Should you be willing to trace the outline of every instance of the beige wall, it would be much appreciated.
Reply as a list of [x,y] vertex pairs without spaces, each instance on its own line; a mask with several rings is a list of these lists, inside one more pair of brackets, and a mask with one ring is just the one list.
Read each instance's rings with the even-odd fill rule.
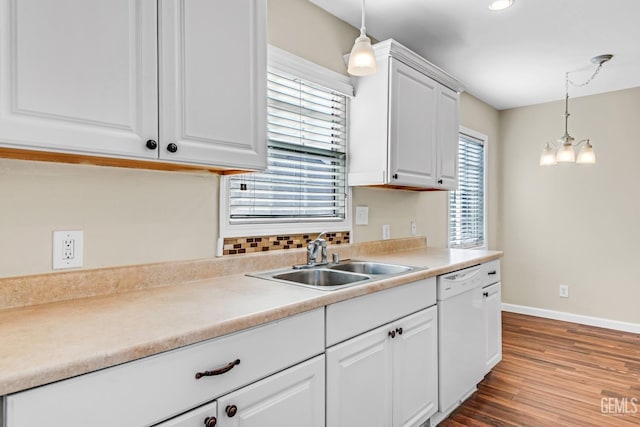
[[[341,73],[347,74],[342,55],[349,52],[358,33],[356,29],[307,1],[295,0],[269,0],[269,41],[276,46]],[[391,238],[410,237],[410,223],[416,221],[418,235],[426,235],[430,246],[447,247],[447,192],[420,192],[362,188],[354,188],[353,193],[353,206],[369,206],[369,226],[353,226],[353,241],[358,242],[382,239],[382,224],[391,225]],[[497,187],[499,142],[498,135],[498,112],[486,104],[463,92],[461,99],[461,125],[489,136],[490,149],[489,154],[489,210],[492,214],[489,223],[489,243],[492,248],[499,247],[498,225],[499,202],[499,192]]]
[[0,277],[51,272],[52,231],[82,229],[84,233],[84,264],[87,268],[207,257],[214,256],[217,227],[217,209],[218,179],[217,175],[146,171],[95,166],[75,165],[0,159],[0,249]]
[[[539,167],[538,162],[544,142],[554,140],[564,134],[563,102],[555,102],[504,111],[501,117],[504,165],[502,187],[504,202],[502,220],[504,257],[503,262],[504,302],[636,323],[640,323],[640,271],[636,265],[640,259],[638,244],[640,240],[640,199],[637,185],[640,181],[640,119],[640,88],[586,97],[570,99],[569,133],[578,139],[589,137],[596,151],[597,164],[593,166],[570,165]],[[569,299],[558,298],[559,284],[570,285]]]
[[[0,233],[1,237],[0,277],[51,272],[51,234],[53,230],[82,229],[85,233],[85,264],[86,268],[208,257],[215,255],[215,243],[218,236],[218,176],[204,174],[159,172],[103,167],[32,162],[0,159]],[[343,54],[350,50],[358,30],[332,16],[305,0],[269,0],[269,42],[288,51],[346,75]],[[381,239],[381,224],[390,224],[392,238],[410,236],[410,221],[416,221],[419,235],[426,235],[431,246],[446,246],[446,192],[418,192],[357,188],[353,191],[354,205],[367,205],[370,209],[370,226],[354,226],[353,237],[356,242]],[[488,135],[490,140],[490,181],[497,182],[497,113],[493,108],[464,93],[461,99],[461,124]],[[491,247],[499,247],[497,231],[499,197],[493,183],[489,190],[490,229],[489,235]]]

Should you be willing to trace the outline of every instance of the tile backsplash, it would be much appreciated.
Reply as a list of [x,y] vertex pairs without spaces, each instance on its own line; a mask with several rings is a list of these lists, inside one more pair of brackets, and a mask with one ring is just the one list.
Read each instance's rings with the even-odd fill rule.
[[[281,250],[300,248],[306,247],[307,243],[316,237],[317,233],[311,234],[294,234],[232,238],[224,238],[223,255],[235,255],[259,252]],[[349,244],[350,234],[349,230],[340,232],[333,232],[327,233],[324,237],[328,245],[334,245]]]

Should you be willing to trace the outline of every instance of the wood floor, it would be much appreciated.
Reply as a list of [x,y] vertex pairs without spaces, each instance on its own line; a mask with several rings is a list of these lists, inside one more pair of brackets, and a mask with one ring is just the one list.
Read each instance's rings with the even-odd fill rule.
[[604,426],[640,426],[640,335],[510,313],[503,313],[503,359],[478,387],[478,391],[441,424],[442,427],[559,426],[599,427]]

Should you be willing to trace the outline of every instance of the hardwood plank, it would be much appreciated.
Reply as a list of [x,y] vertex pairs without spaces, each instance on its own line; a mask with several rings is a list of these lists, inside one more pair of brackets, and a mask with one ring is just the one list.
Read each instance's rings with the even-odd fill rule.
[[585,427],[618,426],[622,427],[640,426],[640,335],[559,321],[505,312],[502,316],[503,324],[503,359],[485,378],[478,386],[478,391],[441,423],[442,427],[550,426]]

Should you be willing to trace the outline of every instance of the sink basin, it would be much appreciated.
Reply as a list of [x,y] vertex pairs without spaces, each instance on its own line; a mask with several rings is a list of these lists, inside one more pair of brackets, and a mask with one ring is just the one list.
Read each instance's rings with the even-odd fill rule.
[[353,261],[328,267],[335,270],[351,272],[363,274],[378,275],[392,275],[404,273],[414,270],[413,267],[375,262],[357,261]]
[[369,276],[360,274],[356,274],[334,270],[326,269],[308,269],[304,270],[297,270],[276,274],[272,276],[275,279],[289,281],[303,284],[315,287],[329,287],[338,286],[369,280]]
[[346,260],[338,264],[321,265],[313,267],[301,266],[293,268],[250,274],[248,276],[319,290],[335,290],[385,279],[422,269],[408,266],[365,261]]

